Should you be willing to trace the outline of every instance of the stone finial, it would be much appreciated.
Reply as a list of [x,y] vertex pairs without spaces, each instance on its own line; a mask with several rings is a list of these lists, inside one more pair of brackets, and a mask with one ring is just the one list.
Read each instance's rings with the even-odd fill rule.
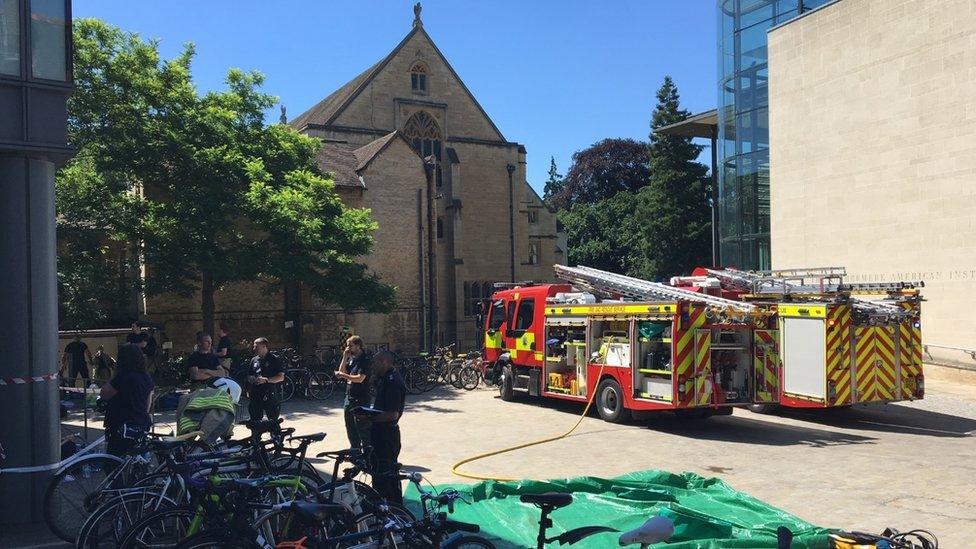
[[280,107],[280,115],[279,120],[281,124],[287,124],[286,106],[282,105]]
[[420,2],[417,2],[413,8],[414,16],[413,27],[422,27],[423,25],[421,18],[422,6]]

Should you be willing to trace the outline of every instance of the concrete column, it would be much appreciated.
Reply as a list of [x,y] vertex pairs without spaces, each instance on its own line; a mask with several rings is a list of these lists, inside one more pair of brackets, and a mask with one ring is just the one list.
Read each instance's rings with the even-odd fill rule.
[[[0,376],[24,378],[49,374],[58,370],[55,208],[54,203],[55,164],[51,161],[0,155],[0,253],[3,281],[0,285]],[[6,450],[7,458],[4,468],[48,465],[59,461],[60,444],[57,381],[42,382],[0,386],[0,442]],[[51,471],[34,473],[0,474],[0,524],[24,523],[41,520],[41,507],[44,493]]]

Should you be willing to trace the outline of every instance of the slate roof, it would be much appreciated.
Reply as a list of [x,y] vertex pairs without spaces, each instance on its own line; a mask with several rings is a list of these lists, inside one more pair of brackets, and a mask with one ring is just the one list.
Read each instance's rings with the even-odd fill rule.
[[354,147],[347,142],[325,141],[316,158],[316,163],[323,172],[330,172],[334,174],[334,182],[336,186],[347,187],[366,187],[357,172],[358,159],[354,153]]
[[354,154],[358,162],[356,167],[356,171],[361,171],[393,141],[399,134],[396,130],[362,147],[355,150]]
[[324,141],[321,149],[316,157],[316,163],[323,172],[330,172],[334,174],[334,182],[336,186],[365,188],[366,184],[363,180],[360,173],[396,139],[404,139],[398,131],[394,131],[361,147],[356,147],[344,141]]
[[308,123],[326,124],[350,101],[354,98],[360,89],[366,85],[397,51],[396,49],[386,57],[363,72],[318,103],[291,121],[290,125],[299,130],[303,129]]

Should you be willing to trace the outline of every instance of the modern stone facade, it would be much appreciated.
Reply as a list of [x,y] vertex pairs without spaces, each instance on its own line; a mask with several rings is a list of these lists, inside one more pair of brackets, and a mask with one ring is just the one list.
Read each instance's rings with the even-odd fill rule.
[[[216,294],[217,318],[228,324],[235,339],[265,334],[284,345],[301,345],[306,353],[316,344],[336,344],[343,326],[363,336],[369,346],[412,352],[423,346],[432,297],[436,304],[436,341],[442,344],[457,342],[462,350],[477,347],[475,317],[477,300],[490,294],[491,283],[518,280],[551,280],[553,264],[564,262],[565,238],[557,229],[556,219],[526,181],[525,147],[504,137],[428,35],[418,17],[409,33],[386,57],[290,122],[296,130],[322,139],[325,145],[318,159],[321,169],[333,173],[338,192],[348,206],[369,208],[378,225],[373,252],[362,260],[370,269],[397,289],[397,308],[391,315],[345,311],[317,300],[300,288],[282,295],[262,295],[259,288],[245,284],[224,288]],[[186,348],[200,324],[199,299],[155,299],[147,307],[148,318],[163,322],[177,348]],[[434,191],[432,228],[427,218],[428,186],[423,157],[433,164],[431,186]],[[430,229],[435,232],[433,282],[428,267]],[[285,328],[286,319],[293,321],[292,327]]]
[[[976,309],[976,4],[971,0],[920,1],[916,0],[840,0],[774,29],[768,34],[770,98],[771,201],[772,267],[846,265],[851,280],[924,280],[923,338],[925,343],[976,349],[976,332],[968,315]],[[956,358],[973,363],[967,355],[930,347],[932,358]]]

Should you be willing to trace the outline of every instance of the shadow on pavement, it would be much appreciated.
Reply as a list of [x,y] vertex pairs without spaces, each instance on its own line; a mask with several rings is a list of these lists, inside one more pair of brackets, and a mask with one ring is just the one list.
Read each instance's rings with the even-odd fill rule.
[[[745,417],[739,415],[714,417],[705,419],[679,418],[665,411],[657,416],[645,421],[632,421],[631,426],[643,425],[650,429],[672,435],[698,439],[778,446],[802,445],[816,447],[857,444],[873,444],[876,438],[853,434],[786,424]],[[583,410],[584,404],[554,399],[527,398],[516,405],[534,405],[578,416]],[[604,428],[593,431],[578,432],[571,436],[583,436],[629,428],[625,425],[615,425],[607,423]],[[591,408],[589,416],[598,417]]]
[[832,427],[855,430],[899,433],[922,436],[962,438],[976,434],[976,420],[959,416],[925,410],[897,404],[882,405],[855,408],[828,410],[812,410],[808,411],[796,409],[782,410],[776,415],[788,418],[811,422]]
[[834,431],[784,424],[737,416],[726,416],[703,419],[671,418],[663,417],[647,421],[648,428],[660,432],[703,440],[712,440],[750,444],[778,446],[802,445],[812,447],[821,447],[857,444],[873,444],[877,439],[870,437]]

